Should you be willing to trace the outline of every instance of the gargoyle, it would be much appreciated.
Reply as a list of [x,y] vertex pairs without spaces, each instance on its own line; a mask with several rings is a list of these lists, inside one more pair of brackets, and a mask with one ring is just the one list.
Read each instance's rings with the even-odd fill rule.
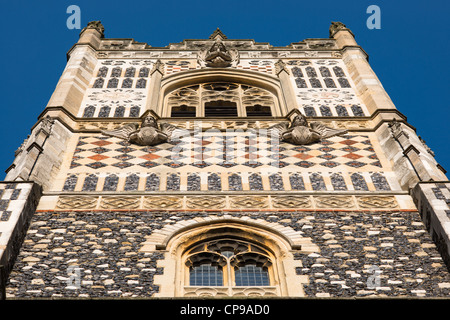
[[153,146],[162,143],[170,141],[173,134],[177,127],[167,123],[162,123],[159,127],[155,118],[151,116],[146,116],[148,117],[144,118],[140,126],[137,124],[129,124],[122,127],[118,129],[110,131],[102,131],[102,134],[123,139],[131,143],[144,146]]
[[228,50],[222,42],[220,38],[217,38],[215,42],[209,50],[200,51],[198,55],[198,60],[199,64],[203,67],[225,67],[236,66],[239,62],[239,56],[238,51],[234,49]]
[[322,139],[347,133],[347,130],[330,128],[319,122],[312,122],[309,126],[305,116],[301,115],[296,115],[290,124],[284,123],[277,124],[269,128],[269,132],[277,134],[281,141],[285,141],[297,145],[306,145],[318,142]]

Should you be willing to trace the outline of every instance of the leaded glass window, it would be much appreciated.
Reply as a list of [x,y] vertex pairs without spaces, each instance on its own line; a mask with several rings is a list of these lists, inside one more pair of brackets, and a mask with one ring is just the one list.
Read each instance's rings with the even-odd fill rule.
[[186,254],[185,264],[189,271],[189,286],[222,286],[231,287],[254,286],[270,286],[271,282],[271,272],[272,262],[269,253],[263,248],[258,245],[248,242],[232,238],[223,238],[225,239],[212,240],[195,245],[188,250]]

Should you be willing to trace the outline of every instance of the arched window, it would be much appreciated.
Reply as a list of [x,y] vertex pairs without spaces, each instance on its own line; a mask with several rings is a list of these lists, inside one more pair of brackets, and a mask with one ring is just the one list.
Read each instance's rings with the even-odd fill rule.
[[270,286],[274,282],[273,278],[271,253],[262,247],[253,243],[232,238],[221,238],[223,239],[213,240],[194,245],[185,254],[185,264],[188,269],[189,275],[189,286],[208,286],[229,287]]
[[199,116],[220,118],[223,117],[265,117],[272,116],[272,108],[274,108],[275,102],[274,95],[267,90],[257,87],[242,84],[227,82],[208,82],[179,88],[169,93],[166,98],[167,107],[171,116],[178,117],[188,116],[190,117]]

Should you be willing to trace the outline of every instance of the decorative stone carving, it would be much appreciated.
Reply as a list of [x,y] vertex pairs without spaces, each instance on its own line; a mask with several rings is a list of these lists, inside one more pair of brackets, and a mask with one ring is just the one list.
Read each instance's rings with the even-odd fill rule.
[[230,203],[230,207],[233,208],[264,208],[268,206],[268,201],[267,197],[255,196],[231,196],[233,197],[229,197]]
[[284,71],[288,74],[290,74],[290,73],[285,62],[280,59],[274,64],[275,68],[275,73],[277,76],[280,72]]
[[101,37],[104,37],[104,27],[101,22],[102,21],[90,21],[85,28],[84,27],[80,33],[80,34],[84,32],[87,29],[94,29],[98,31],[101,35]]
[[155,209],[177,209],[182,208],[183,204],[183,197],[169,196],[155,196],[153,197],[145,197],[144,200],[143,204],[144,208]]
[[158,59],[154,64],[150,73],[151,74],[152,74],[157,71],[163,75],[164,75],[164,69],[165,65],[162,61]]
[[360,208],[397,208],[398,206],[397,201],[396,203],[395,197],[391,196],[360,196],[362,197],[357,197],[357,201]]
[[314,198],[317,208],[354,208],[355,206],[354,202],[352,197],[346,196],[319,196]]
[[186,207],[189,208],[196,209],[194,208],[213,209],[217,209],[224,208],[226,204],[225,199],[225,197],[219,196],[200,196],[196,197],[187,197],[186,200]]
[[305,116],[301,114],[295,116],[290,125],[286,123],[280,123],[269,128],[269,131],[273,134],[278,135],[281,141],[285,141],[297,145],[306,145],[318,142],[323,139],[347,133],[347,130],[343,129],[332,129],[319,122],[312,122],[309,126]]
[[81,196],[77,195],[78,196],[63,196],[59,197],[58,202],[56,206],[57,209],[92,209],[96,208],[98,199],[98,197]]
[[344,29],[347,29],[346,25],[341,22],[331,22],[331,25],[329,29],[329,34],[331,38],[337,31]]
[[271,198],[272,202],[272,206],[275,208],[310,208],[312,207],[310,199],[310,197],[306,196],[272,196]]
[[228,50],[222,42],[221,37],[216,37],[215,42],[209,50],[205,50],[199,51],[198,56],[198,63],[202,68],[207,67],[217,67],[221,68],[230,67],[235,67],[239,62],[239,52],[235,49]]
[[141,127],[137,124],[129,124],[122,127],[118,129],[110,131],[102,131],[102,134],[123,139],[131,143],[140,145],[145,146],[151,146],[166,142],[170,140],[174,131],[178,128],[174,126],[167,123],[163,123],[158,126],[157,121],[153,116],[147,116],[142,122]]
[[140,197],[129,197],[119,196],[116,196],[112,197],[102,197],[101,204],[100,202],[100,207],[104,209],[135,209],[139,208],[140,204]]

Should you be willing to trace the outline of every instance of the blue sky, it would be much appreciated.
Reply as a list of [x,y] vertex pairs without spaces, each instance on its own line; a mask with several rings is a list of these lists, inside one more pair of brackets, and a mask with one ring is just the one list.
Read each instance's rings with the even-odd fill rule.
[[[327,38],[330,21],[342,21],[354,32],[357,41],[369,55],[369,62],[399,111],[406,115],[408,120],[436,154],[436,160],[446,169],[450,171],[449,120],[448,104],[450,60],[449,22],[450,0],[420,1],[328,1],[284,1],[251,0],[203,1],[196,0],[184,1],[97,1],[2,1],[1,10],[2,49],[0,53],[3,74],[2,87],[2,116],[0,120],[0,133],[3,138],[3,152],[0,158],[0,177],[4,178],[4,172],[14,159],[14,152],[28,135],[38,116],[44,109],[66,64],[66,53],[77,40],[80,30],[69,30],[66,26],[67,6],[78,5],[81,10],[81,27],[85,26],[88,21],[101,20],[105,28],[105,38],[130,38],[158,47],[188,39],[207,38],[218,26],[229,38],[242,39],[254,39],[259,42],[268,42],[275,46],[283,46],[309,38]],[[369,5],[378,5],[381,10],[381,29],[369,30],[365,24],[369,15],[365,12]]]

